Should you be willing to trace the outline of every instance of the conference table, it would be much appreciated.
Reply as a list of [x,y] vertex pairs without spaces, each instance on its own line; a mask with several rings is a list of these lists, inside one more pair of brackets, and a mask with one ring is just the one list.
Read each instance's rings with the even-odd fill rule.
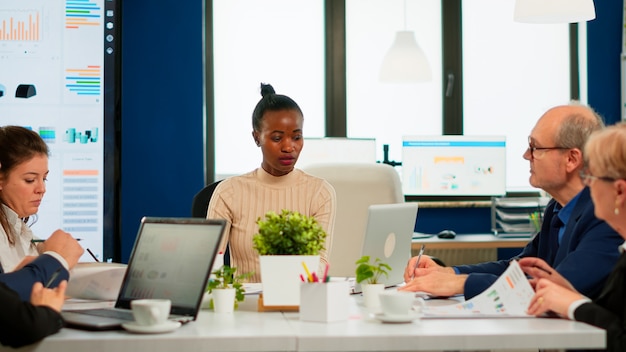
[[[202,310],[196,321],[184,325],[173,332],[161,334],[133,334],[124,330],[91,332],[66,328],[38,343],[17,350],[0,346],[0,351],[35,351],[58,352],[77,351],[100,352],[147,351],[151,352],[172,351],[231,351],[235,352],[280,351],[453,351],[525,350],[583,348],[590,349],[605,347],[605,331],[583,323],[561,319],[533,318],[423,319],[404,324],[393,324],[381,323],[364,308],[361,295],[350,295],[349,319],[345,321],[325,323],[300,321],[299,312],[257,312],[257,295],[249,295],[235,313],[215,313],[211,310]],[[426,304],[451,304],[449,300],[429,299]]]

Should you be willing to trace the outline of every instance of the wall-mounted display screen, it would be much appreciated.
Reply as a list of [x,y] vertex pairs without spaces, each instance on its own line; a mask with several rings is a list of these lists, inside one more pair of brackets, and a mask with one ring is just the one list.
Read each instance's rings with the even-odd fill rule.
[[[0,0],[0,125],[20,125],[36,131],[47,143],[50,150],[47,189],[37,215],[31,226],[37,237],[46,238],[55,230],[60,228],[81,239],[81,246],[88,248],[102,260],[113,258],[114,234],[116,230],[115,197],[117,159],[115,123],[119,116],[117,106],[119,67],[118,25],[121,21],[118,0]],[[84,261],[94,261],[85,251]]]
[[491,196],[504,195],[506,191],[506,141],[504,136],[403,136],[402,149],[402,178],[404,195],[427,196]]

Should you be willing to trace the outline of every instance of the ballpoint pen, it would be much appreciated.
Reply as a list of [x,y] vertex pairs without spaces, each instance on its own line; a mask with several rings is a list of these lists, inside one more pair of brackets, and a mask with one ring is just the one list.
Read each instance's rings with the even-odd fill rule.
[[422,245],[418,254],[418,256],[414,266],[413,274],[413,278],[415,275],[415,271],[418,267],[420,261],[425,249],[425,244],[422,244]]
[[45,288],[49,288],[53,283],[56,279],[60,273],[61,272],[61,268],[58,268],[51,276],[47,283],[45,284]]
[[90,255],[96,262],[100,262],[96,255],[88,248],[86,248],[86,250]]
[[[46,239],[31,239],[31,243],[42,243],[46,241]],[[79,238],[74,239],[77,241],[81,241],[83,239]]]

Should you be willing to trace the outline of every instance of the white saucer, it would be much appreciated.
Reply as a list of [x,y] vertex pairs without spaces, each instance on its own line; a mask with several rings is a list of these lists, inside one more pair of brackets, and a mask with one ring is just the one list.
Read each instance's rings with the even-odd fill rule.
[[415,320],[420,318],[420,315],[417,313],[412,313],[405,315],[387,315],[383,313],[375,314],[375,318],[380,321],[384,323],[409,323]]
[[167,321],[162,324],[148,326],[142,325],[138,325],[135,321],[131,322],[123,323],[122,327],[128,331],[135,333],[153,334],[170,332],[180,327],[182,323],[175,321]]

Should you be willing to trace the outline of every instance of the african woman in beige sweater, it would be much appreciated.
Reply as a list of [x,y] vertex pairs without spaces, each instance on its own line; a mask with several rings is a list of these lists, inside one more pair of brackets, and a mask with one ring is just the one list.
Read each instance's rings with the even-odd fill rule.
[[223,251],[230,244],[231,266],[236,267],[239,273],[255,272],[249,281],[260,282],[259,256],[253,246],[252,236],[258,232],[257,219],[270,210],[280,213],[282,209],[296,211],[308,216],[313,216],[327,233],[325,249],[320,252],[321,261],[320,265],[326,265],[331,247],[336,205],[336,195],[331,185],[326,181],[294,168],[303,147],[303,114],[297,103],[287,96],[276,94],[271,85],[261,84],[262,98],[255,107],[252,118],[253,129],[252,136],[257,146],[261,148],[263,160],[260,168],[246,174],[225,179],[216,187],[209,204],[207,218],[222,218],[228,221],[223,242],[219,248]]

